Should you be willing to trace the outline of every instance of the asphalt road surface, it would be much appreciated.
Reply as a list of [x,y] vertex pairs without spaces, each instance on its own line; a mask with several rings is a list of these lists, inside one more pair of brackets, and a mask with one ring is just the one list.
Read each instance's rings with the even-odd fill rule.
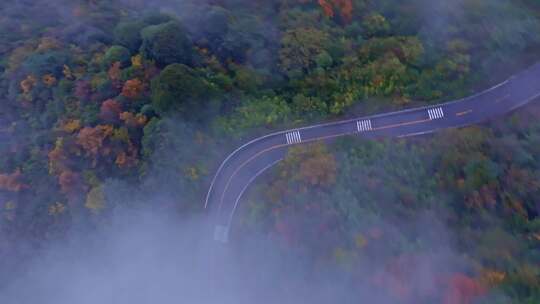
[[475,95],[462,99],[433,106],[422,107],[370,116],[273,133],[250,141],[233,152],[223,161],[213,180],[206,198],[205,208],[209,209],[214,227],[214,240],[227,242],[232,221],[242,195],[255,178],[284,158],[289,147],[297,145],[349,135],[362,136],[366,138],[405,137],[425,134],[448,128],[457,128],[478,123],[508,113],[540,96],[540,62],[500,84]]

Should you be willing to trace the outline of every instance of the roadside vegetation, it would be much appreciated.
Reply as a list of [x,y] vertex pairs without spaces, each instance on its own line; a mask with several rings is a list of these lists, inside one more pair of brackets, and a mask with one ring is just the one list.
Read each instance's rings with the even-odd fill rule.
[[[75,229],[103,227],[118,209],[143,207],[151,201],[152,207],[177,213],[180,218],[203,213],[202,204],[212,176],[229,151],[249,139],[275,130],[460,98],[501,81],[540,59],[540,7],[537,1],[318,0],[234,1],[183,1],[182,6],[164,0],[160,11],[121,1],[57,1],[53,6],[42,0],[0,4],[0,255],[0,267],[4,257],[28,258],[28,247],[39,249],[66,236]],[[398,303],[496,303],[503,293],[505,303],[540,303],[540,107],[532,105],[516,113],[487,124],[416,139],[368,141],[348,137],[327,145],[320,144],[292,149],[286,159],[249,192],[236,228],[241,234],[253,231],[276,240],[289,250],[303,253],[313,270],[333,268],[354,291],[355,284],[375,286]],[[407,275],[432,253],[449,249],[462,261],[459,267],[436,266],[432,270],[440,279],[432,291],[412,289]],[[380,267],[359,277],[356,271],[376,259]],[[440,230],[449,235],[442,241],[435,233]],[[418,223],[435,226],[421,229],[411,227]]]

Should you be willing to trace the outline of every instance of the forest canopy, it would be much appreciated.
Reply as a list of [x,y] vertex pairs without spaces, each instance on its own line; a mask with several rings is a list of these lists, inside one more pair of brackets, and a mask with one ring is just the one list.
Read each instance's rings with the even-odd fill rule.
[[[13,269],[32,256],[25,248],[43,248],[79,229],[99,230],[117,210],[149,207],[168,211],[180,220],[204,213],[202,202],[215,171],[228,152],[253,137],[273,131],[415,106],[435,104],[466,96],[501,81],[540,59],[540,5],[538,1],[424,0],[257,0],[175,1],[38,0],[0,2],[0,269]],[[355,286],[367,286],[389,296],[393,303],[439,303],[450,304],[493,303],[503,293],[506,303],[540,303],[540,203],[540,110],[535,104],[518,113],[481,125],[412,140],[362,140],[348,137],[331,144],[320,144],[291,150],[285,159],[248,193],[237,228],[239,234],[256,231],[294,253],[300,252],[311,272],[333,269],[355,297]],[[460,259],[459,267],[444,265],[431,269],[437,279],[434,290],[418,290],[408,277],[428,253],[440,249],[434,239],[409,227],[427,212],[440,220],[452,236],[449,244]],[[355,271],[369,267],[372,260],[377,267],[367,272]],[[10,278],[0,276],[0,289]]]

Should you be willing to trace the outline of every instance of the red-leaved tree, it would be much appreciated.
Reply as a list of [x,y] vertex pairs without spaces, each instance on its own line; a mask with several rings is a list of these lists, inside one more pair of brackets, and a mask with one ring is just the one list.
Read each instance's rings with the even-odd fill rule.
[[353,5],[352,0],[318,0],[319,5],[322,7],[324,14],[328,17],[333,17],[339,14],[343,19],[347,23],[351,22],[352,18],[353,10],[354,6]]
[[119,113],[121,112],[121,105],[116,101],[112,99],[109,99],[105,101],[101,104],[99,118],[107,122],[113,122],[117,121],[119,117]]

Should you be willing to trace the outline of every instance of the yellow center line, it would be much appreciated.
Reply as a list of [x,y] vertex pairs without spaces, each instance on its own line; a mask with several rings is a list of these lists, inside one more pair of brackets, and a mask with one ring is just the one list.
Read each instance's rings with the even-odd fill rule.
[[472,113],[474,111],[471,109],[469,110],[457,113],[456,112],[456,116],[461,116]]
[[[269,151],[288,146],[291,144],[279,144],[267,148],[260,151],[238,166],[236,170],[232,173],[227,182],[222,192],[219,204],[218,210],[220,210],[223,204],[224,198],[232,180],[242,168],[246,166],[247,164],[260,155]],[[408,122],[397,124],[389,125],[373,129],[373,131],[387,129],[402,126],[417,124],[430,121],[432,120],[428,119],[423,119],[425,120],[420,120]],[[307,143],[317,141],[325,140],[339,137],[352,134],[357,134],[357,131],[343,134],[331,135],[314,138],[307,139],[302,141],[301,143]]]
[[[260,151],[241,164],[239,166],[232,174],[228,180],[225,186],[221,196],[219,205],[218,210],[221,209],[225,195],[227,191],[234,176],[244,167],[251,161],[256,158],[260,155],[273,150],[284,147],[290,146],[291,144],[278,144],[267,148]],[[332,135],[315,138],[303,140],[301,143],[304,143],[312,142],[317,141],[340,137],[342,136],[357,133],[355,132],[350,133],[333,135]],[[300,143],[292,144],[293,145],[301,144]]]
[[419,120],[407,122],[397,124],[382,126],[384,127],[375,128],[373,129],[374,131],[388,129],[397,127],[410,125],[422,123],[432,121],[429,119],[425,119],[423,120]]

